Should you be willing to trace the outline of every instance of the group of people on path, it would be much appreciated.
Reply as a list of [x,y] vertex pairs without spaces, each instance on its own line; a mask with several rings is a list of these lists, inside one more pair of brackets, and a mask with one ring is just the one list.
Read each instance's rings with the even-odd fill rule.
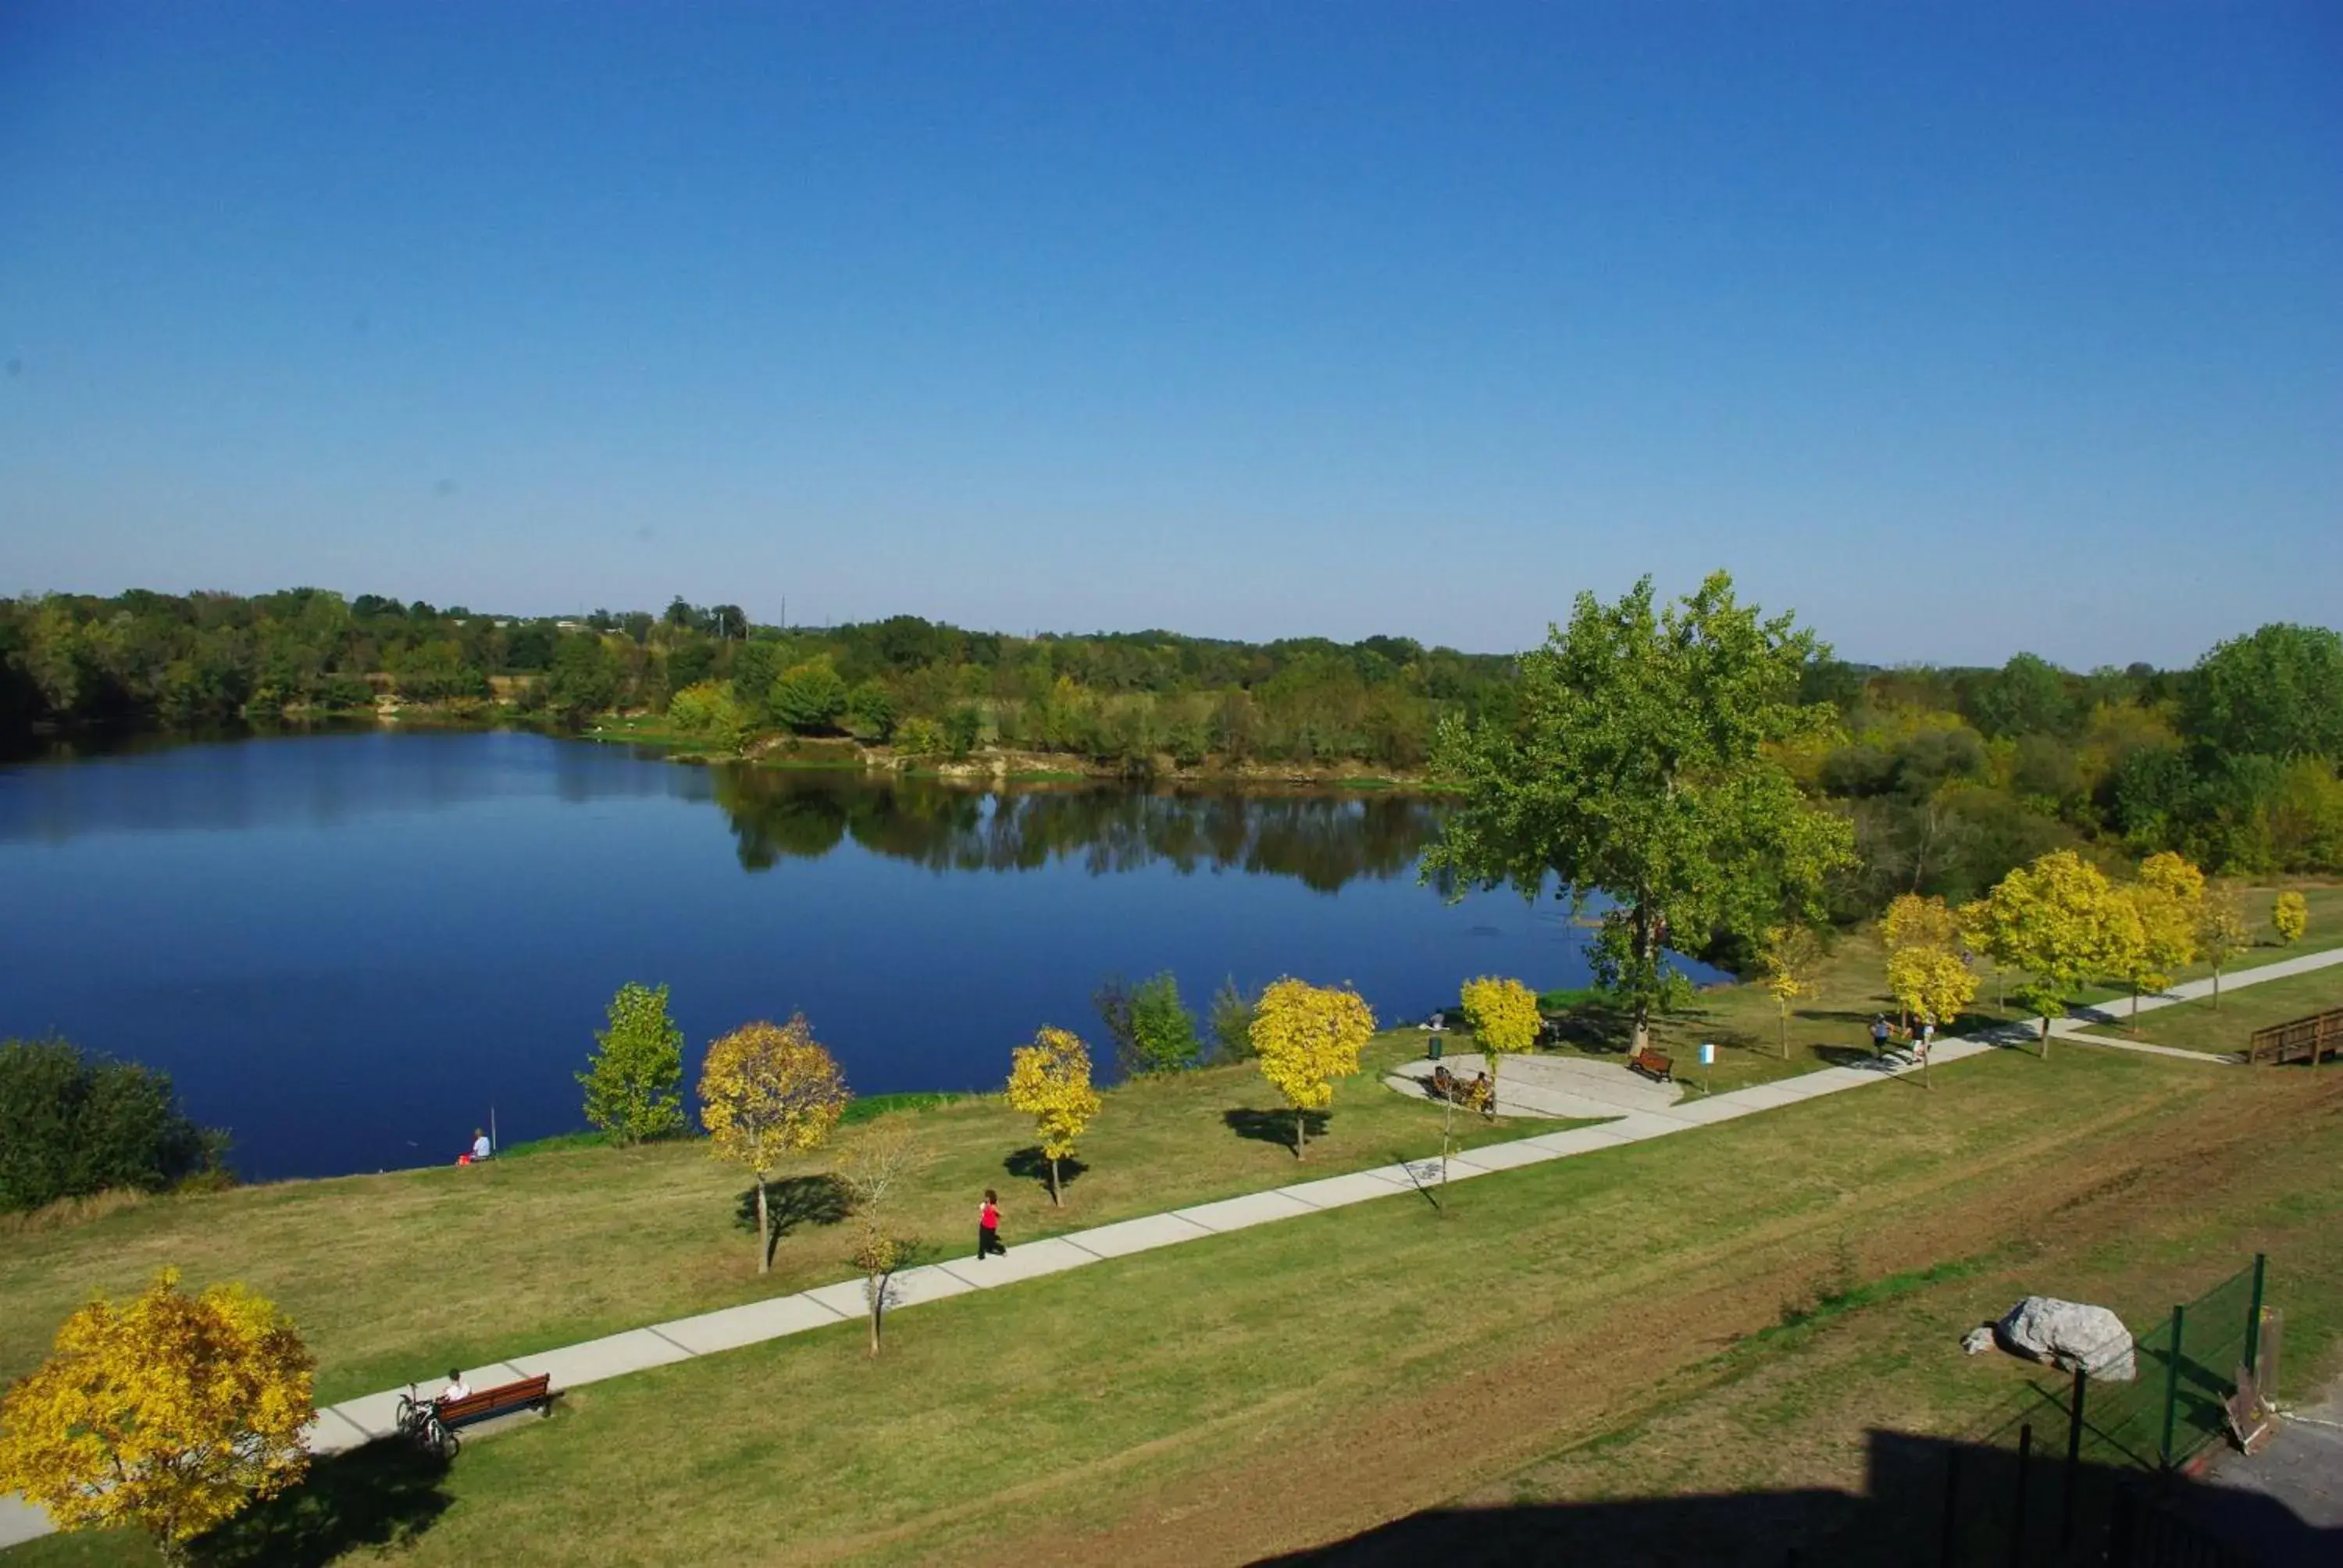
[[[1913,1047],[1916,1060],[1926,1062],[1937,1028],[1932,1016],[1923,1012],[1916,1027],[1906,1024],[1906,1034]],[[1871,1027],[1871,1034],[1875,1054],[1885,1055],[1894,1030],[1885,1014],[1877,1014]]]

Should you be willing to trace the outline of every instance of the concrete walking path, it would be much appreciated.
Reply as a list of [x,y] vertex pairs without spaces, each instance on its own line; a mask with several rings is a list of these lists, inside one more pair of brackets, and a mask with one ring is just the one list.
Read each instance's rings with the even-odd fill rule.
[[[1421,1190],[1442,1179],[1442,1161],[1436,1157],[1320,1179],[1021,1243],[996,1259],[956,1258],[902,1271],[890,1281],[889,1312],[980,1290],[995,1289],[1146,1251]],[[867,1311],[864,1282],[855,1279],[466,1369],[476,1388],[548,1372],[557,1392],[863,1318]],[[1447,1179],[1453,1181],[1679,1133],[1921,1070],[1910,1054],[1897,1050],[1875,1061],[1830,1068],[1720,1094],[1646,1105],[1594,1125],[1474,1148],[1448,1160]],[[321,1407],[307,1442],[320,1456],[342,1452],[392,1434],[399,1387]],[[2023,1022],[1936,1042],[1931,1060],[1942,1065],[2036,1040],[2036,1026]],[[14,1495],[0,1496],[0,1549],[50,1533],[47,1516]],[[2343,963],[2343,948],[2255,968],[2225,979],[2231,989]],[[2141,1001],[2141,1011],[2209,994],[2210,983],[2197,980]],[[2062,1033],[2060,1039],[2207,1060],[2205,1054]]]

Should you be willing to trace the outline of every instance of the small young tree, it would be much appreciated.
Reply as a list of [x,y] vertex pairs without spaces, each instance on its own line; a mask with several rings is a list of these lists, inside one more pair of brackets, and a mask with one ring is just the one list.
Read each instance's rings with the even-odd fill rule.
[[1101,1107],[1101,1098],[1091,1084],[1091,1063],[1085,1043],[1068,1030],[1044,1026],[1031,1044],[1015,1049],[1006,1097],[1012,1108],[1035,1117],[1042,1153],[1050,1166],[1050,1190],[1053,1206],[1062,1204],[1060,1161],[1074,1154],[1077,1141]]
[[772,1245],[766,1185],[769,1174],[784,1157],[817,1149],[839,1121],[850,1096],[841,1070],[829,1051],[815,1040],[802,1013],[779,1027],[766,1020],[745,1025],[710,1044],[699,1087],[702,1120],[716,1157],[748,1169],[755,1181],[759,1273],[768,1272]]
[[1497,1080],[1503,1054],[1528,1050],[1534,1045],[1540,1021],[1535,993],[1518,980],[1485,975],[1465,981],[1461,990],[1460,1006],[1486,1058],[1493,1088]]
[[2121,890],[2129,906],[2129,921],[2137,927],[2137,938],[2121,944],[2130,965],[2124,974],[2131,991],[2130,1023],[2135,1030],[2141,990],[2161,992],[2172,983],[2173,971],[2195,959],[2197,922],[2204,888],[2203,872],[2177,854],[2167,851],[2149,857],[2141,866],[2139,880]]
[[2251,946],[2252,935],[2240,896],[2233,884],[2222,883],[2209,888],[2198,907],[2195,939],[2199,951],[2210,967],[2213,980],[2212,1001],[2215,1011],[2219,1009],[2221,975],[2228,963]]
[[1784,1061],[1790,1059],[1788,1024],[1793,1002],[1812,988],[1814,975],[1823,957],[1822,940],[1811,927],[1788,923],[1769,929],[1760,955],[1765,976],[1765,986],[1776,1000],[1780,1030],[1780,1047]]
[[1193,1067],[1202,1050],[1193,1020],[1180,998],[1176,978],[1167,970],[1131,986],[1119,975],[1111,976],[1094,991],[1093,1001],[1126,1074],[1133,1078]]
[[[1908,950],[1940,951],[1957,954],[1961,948],[1962,935],[1959,920],[1941,898],[1906,893],[1892,901],[1880,920],[1879,932],[1887,962],[1892,966],[1896,954]],[[1909,1010],[1905,1010],[1904,1021],[1909,1027]]]
[[2104,875],[2071,850],[2057,850],[2009,872],[1986,898],[1978,918],[1979,931],[1995,960],[2026,971],[2026,979],[2016,991],[2019,1000],[2041,1017],[2041,1053],[2046,1058],[2051,1019],[2064,1013],[2070,994],[2096,977],[2121,971],[2125,965],[2123,904]]
[[1296,1159],[1306,1158],[1306,1115],[1331,1103],[1334,1081],[1357,1073],[1360,1051],[1375,1030],[1375,1019],[1363,999],[1349,988],[1319,988],[1285,977],[1264,990],[1252,1027],[1252,1039],[1263,1077],[1281,1092],[1296,1113]]
[[2306,896],[2298,890],[2287,890],[2277,895],[2272,906],[2271,922],[2282,943],[2289,945],[2302,939],[2308,930],[2308,911]]
[[1258,999],[1246,994],[1230,976],[1213,996],[1207,1021],[1218,1060],[1236,1060],[1249,1058],[1252,1052],[1251,1030]]
[[96,1297],[59,1328],[48,1360],[0,1399],[0,1493],[20,1492],[65,1531],[126,1524],[146,1531],[169,1563],[184,1563],[188,1543],[259,1499],[273,1496],[303,1477],[309,1457],[300,1433],[315,1417],[311,1385],[315,1362],[291,1323],[271,1303],[240,1286],[214,1287],[192,1297],[178,1289],[176,1271],[165,1270],[141,1296],[121,1306]]
[[1900,1009],[1925,1020],[1949,1026],[1973,1000],[1978,985],[1975,974],[1956,952],[1935,947],[1906,947],[1891,953],[1886,966],[1889,989]]
[[909,1122],[898,1118],[880,1121],[848,1146],[839,1162],[837,1174],[847,1191],[856,1227],[851,1261],[864,1276],[869,1322],[869,1354],[875,1358],[880,1352],[884,1312],[892,1302],[892,1276],[910,1254],[910,1241],[896,1229],[891,1205],[920,1161]]
[[629,982],[620,988],[608,1007],[608,1028],[596,1035],[598,1047],[586,1071],[577,1076],[586,1091],[584,1109],[588,1121],[623,1146],[679,1131],[687,1125],[680,1098],[682,1032],[668,1014],[669,989]]

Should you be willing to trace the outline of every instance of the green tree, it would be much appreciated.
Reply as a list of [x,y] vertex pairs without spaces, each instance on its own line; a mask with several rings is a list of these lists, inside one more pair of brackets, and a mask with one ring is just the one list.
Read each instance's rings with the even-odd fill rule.
[[1168,970],[1130,986],[1119,975],[1110,977],[1094,994],[1094,1002],[1117,1050],[1118,1059],[1125,1072],[1133,1076],[1183,1070],[1194,1066],[1202,1050],[1193,1018],[1182,1000],[1175,976]]
[[226,1146],[225,1135],[199,1127],[181,1109],[166,1072],[85,1054],[67,1040],[0,1040],[0,1211],[35,1209],[58,1200],[117,1188],[159,1191],[216,1164]]
[[2328,628],[2280,623],[2263,626],[2249,636],[2221,642],[2201,658],[2186,688],[2183,721],[2190,734],[2219,752],[2293,758],[2305,755],[2343,758],[2343,635]]
[[616,662],[598,635],[582,634],[563,636],[556,646],[546,687],[548,709],[557,716],[572,724],[609,709],[615,704],[620,685]]
[[608,1027],[596,1034],[598,1048],[590,1059],[588,1070],[577,1076],[586,1091],[584,1109],[588,1121],[623,1146],[679,1131],[687,1125],[680,1098],[682,1031],[668,1015],[669,988],[629,982],[621,986],[608,1007]]
[[2063,672],[2036,655],[2022,652],[2010,658],[2000,670],[1984,683],[1976,699],[1975,709],[1980,729],[1991,738],[2062,734],[2072,725],[2073,707]]
[[1212,998],[1208,1015],[1208,1025],[1217,1060],[1238,1060],[1249,1058],[1252,1050],[1251,1032],[1259,998],[1244,993],[1232,976],[1226,979]]
[[961,705],[954,708],[947,714],[943,722],[945,734],[952,757],[957,759],[967,758],[975,748],[981,734],[983,722],[981,713],[972,706]]
[[893,733],[897,717],[894,704],[886,689],[878,680],[870,679],[857,685],[849,695],[844,712],[849,728],[864,739],[884,744]]
[[1787,614],[1769,620],[1735,601],[1729,578],[1721,572],[1660,613],[1648,578],[1610,607],[1581,594],[1569,624],[1521,658],[1518,715],[1507,721],[1448,719],[1440,729],[1437,766],[1465,790],[1425,861],[1425,877],[1451,887],[1507,883],[1533,900],[1554,879],[1575,910],[1593,899],[1606,903],[1592,949],[1597,977],[1632,1009],[1636,1047],[1648,1045],[1650,1016],[1689,990],[1669,957],[1670,945],[1698,953],[1719,942],[1755,943],[1786,915],[1805,924],[1821,920],[1825,879],[1854,858],[1846,820],[1805,800],[1773,746],[1821,734],[1835,718],[1828,709],[1797,701],[1804,668],[1825,650]]
[[848,691],[846,686],[826,656],[791,667],[772,686],[769,706],[778,720],[797,733],[811,733],[832,729],[846,709]]
[[719,751],[737,751],[750,734],[751,719],[727,685],[709,681],[689,686],[676,693],[669,707],[669,723],[676,729],[702,739]]

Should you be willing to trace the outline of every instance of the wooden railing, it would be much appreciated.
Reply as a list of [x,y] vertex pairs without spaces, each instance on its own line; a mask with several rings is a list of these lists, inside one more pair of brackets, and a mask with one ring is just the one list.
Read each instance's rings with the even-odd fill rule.
[[2343,1054],[2343,1008],[2254,1031],[2250,1039],[2246,1060],[2254,1065],[2307,1060],[2316,1066],[2322,1057]]

